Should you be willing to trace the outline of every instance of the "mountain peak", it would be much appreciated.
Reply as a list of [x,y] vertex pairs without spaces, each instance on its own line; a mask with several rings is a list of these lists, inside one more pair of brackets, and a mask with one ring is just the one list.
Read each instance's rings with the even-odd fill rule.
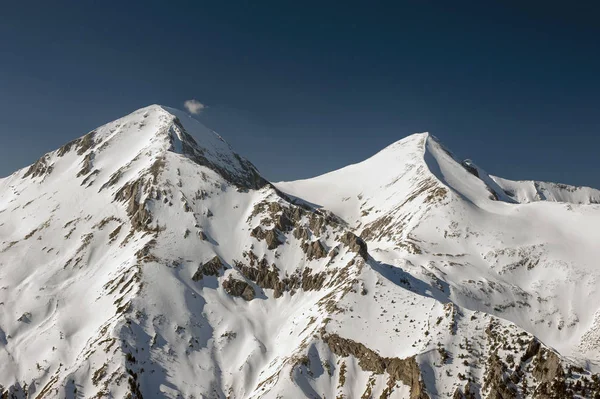
[[57,150],[44,155],[35,163],[21,173],[22,178],[57,179],[66,179],[65,174],[72,174],[83,179],[85,184],[103,180],[105,184],[120,178],[125,170],[131,170],[133,175],[139,174],[143,169],[150,170],[161,164],[168,153],[177,154],[186,158],[217,173],[228,182],[242,189],[254,189],[262,187],[267,183],[250,162],[237,154],[221,136],[206,127],[183,111],[154,104],[137,110],[123,117],[99,127],[85,135],[64,145]]
[[169,150],[183,155],[200,165],[213,169],[230,182],[239,187],[247,189],[259,189],[268,183],[259,173],[253,164],[235,152],[227,142],[217,133],[209,129],[185,112],[170,107],[160,107],[173,117],[169,129],[171,146]]

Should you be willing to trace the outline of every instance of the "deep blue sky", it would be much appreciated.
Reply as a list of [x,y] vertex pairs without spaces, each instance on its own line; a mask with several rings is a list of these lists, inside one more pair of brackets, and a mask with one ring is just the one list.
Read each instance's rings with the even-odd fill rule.
[[238,152],[251,160],[272,181],[310,177],[368,157],[386,145],[414,132],[431,131],[460,157],[471,158],[490,173],[514,179],[536,179],[600,187],[600,7],[597,1],[411,1],[392,2],[288,1],[139,2],[87,1],[4,2],[0,19],[0,177],[35,161],[39,156],[104,123],[154,102],[180,108],[186,99],[196,98],[210,107],[198,118],[222,134]]

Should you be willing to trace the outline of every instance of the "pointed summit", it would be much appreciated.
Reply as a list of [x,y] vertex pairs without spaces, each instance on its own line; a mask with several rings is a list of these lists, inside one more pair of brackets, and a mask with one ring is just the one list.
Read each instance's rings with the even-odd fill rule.
[[182,111],[167,107],[160,107],[173,117],[169,129],[171,144],[170,150],[184,155],[199,165],[205,166],[216,171],[227,180],[240,188],[249,189],[258,189],[269,183],[261,176],[253,164],[233,151],[230,145],[219,135],[206,127],[194,118]]
[[138,110],[126,116],[97,128],[84,136],[68,143],[57,150],[44,155],[35,163],[21,173],[22,178],[36,178],[41,180],[57,178],[64,181],[69,173],[84,179],[86,186],[94,181],[101,182],[101,186],[112,182],[126,170],[138,169],[138,173],[145,169],[155,174],[163,163],[167,152],[181,155],[200,165],[215,171],[228,182],[242,189],[256,189],[264,186],[267,182],[250,162],[233,151],[223,138],[182,111],[158,105],[152,105]]

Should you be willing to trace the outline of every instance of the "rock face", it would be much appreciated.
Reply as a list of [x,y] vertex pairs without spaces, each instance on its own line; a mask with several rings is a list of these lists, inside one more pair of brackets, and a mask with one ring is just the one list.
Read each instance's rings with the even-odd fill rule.
[[209,261],[201,265],[196,272],[192,277],[192,281],[197,281],[201,280],[205,276],[219,276],[220,270],[223,269],[223,264],[221,260],[217,255]]
[[327,256],[327,253],[320,240],[318,240],[308,243],[309,242],[304,243],[302,247],[305,252],[308,259],[310,260],[323,258]]
[[250,301],[255,298],[255,292],[253,288],[248,283],[231,277],[222,283],[223,287],[227,293],[231,295],[236,297],[240,297],[247,301]]
[[592,304],[600,300],[598,269],[600,210],[594,203],[600,191],[538,182],[513,182],[491,176],[471,162],[462,164],[432,136],[423,133],[400,140],[366,161],[308,180],[270,184],[220,137],[181,111],[152,105],[99,128],[47,154],[31,165],[0,181],[0,398],[39,398],[288,398],[587,398],[600,396],[600,379],[595,360],[600,358],[600,318]]
[[306,291],[319,290],[323,288],[327,279],[327,273],[313,273],[310,268],[305,268],[301,273],[297,272],[290,276],[280,278],[280,271],[276,264],[269,266],[265,257],[260,260],[252,251],[244,253],[244,257],[249,259],[251,265],[247,265],[239,261],[234,261],[236,267],[243,276],[257,284],[260,288],[273,290],[275,299],[281,297],[284,292],[289,292],[292,296],[300,289]]
[[247,266],[240,262],[236,264],[237,268],[245,277],[254,282],[260,287],[266,289],[272,289],[274,292],[274,297],[277,298],[281,297],[284,291],[288,290],[287,284],[280,280],[279,271],[275,265],[271,268],[267,263],[265,257],[258,266],[259,267]]
[[271,229],[266,232],[265,236],[265,240],[267,244],[267,249],[271,250],[277,248],[281,243],[279,240],[276,229]]
[[350,232],[345,232],[340,239],[341,242],[348,246],[349,250],[357,253],[365,260],[369,259],[368,258],[367,244],[359,237]]
[[[429,399],[429,397],[425,392],[424,384],[421,380],[421,373],[414,357],[406,359],[392,358],[384,358],[362,344],[351,340],[342,338],[334,334],[324,335],[323,339],[333,353],[343,357],[352,356],[357,359],[361,368],[366,371],[370,371],[376,374],[381,374],[385,372],[389,375],[388,387],[391,387],[396,381],[400,381],[410,387],[410,399]],[[390,392],[384,391],[385,395]]]

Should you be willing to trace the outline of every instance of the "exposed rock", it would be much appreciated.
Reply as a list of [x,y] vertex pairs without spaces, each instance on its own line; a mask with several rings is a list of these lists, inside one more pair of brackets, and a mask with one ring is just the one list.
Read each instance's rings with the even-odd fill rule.
[[265,236],[265,240],[267,243],[267,248],[271,250],[277,248],[282,243],[279,239],[276,229],[271,229],[266,232]]
[[77,140],[76,141],[76,145],[78,148],[77,155],[82,155],[87,151],[94,146],[95,142],[94,140],[96,132],[92,131],[84,136]]
[[308,228],[298,227],[293,231],[293,235],[296,239],[300,240],[305,241],[309,240],[310,236],[310,232]]
[[326,278],[326,274],[324,272],[312,274],[312,269],[308,268],[304,268],[302,275],[302,284],[301,286],[304,291],[316,290],[320,290],[323,286]]
[[265,233],[261,226],[256,226],[253,230],[252,228],[250,235],[260,241],[261,240],[265,238]]
[[29,168],[23,176],[23,178],[32,177],[30,178],[40,177],[51,173],[53,169],[53,165],[48,165],[49,160],[49,156],[46,154],[39,159],[32,165]]
[[122,224],[121,224],[109,234],[109,243],[113,242],[119,234],[123,226]]
[[324,218],[315,213],[314,213],[310,215],[309,224],[309,228],[314,232],[317,234],[322,234],[324,230],[325,226],[325,222]]
[[[513,371],[498,355],[498,348],[501,344],[506,346],[505,338],[502,331],[498,331],[498,321],[492,318],[485,331],[487,338],[488,344],[491,349],[486,362],[483,385],[483,390],[488,392],[487,397],[502,399],[513,399],[519,396],[519,389],[516,384],[521,378],[519,374],[521,369]],[[514,358],[507,356],[506,360],[514,366]]]
[[[248,221],[260,214],[267,213],[267,216],[264,220],[264,224],[274,224],[275,228],[276,228],[283,232],[289,232],[295,227],[299,227],[299,222],[306,213],[305,209],[299,206],[289,205],[291,206],[283,206],[278,202],[272,202],[262,201],[255,205],[252,213],[248,219]],[[274,190],[284,199],[288,197],[277,190]]]
[[142,178],[126,184],[120,189],[117,192],[114,197],[115,201],[127,203],[127,213],[130,218],[132,229],[140,231],[149,230],[148,226],[152,220],[152,216],[146,205],[147,200],[141,202],[140,199],[144,193],[148,188]]
[[149,169],[150,174],[153,176],[154,181],[152,182],[157,183],[158,178],[164,169],[166,164],[164,156],[156,159],[156,160]]
[[488,198],[495,201],[498,201],[500,197],[498,195],[493,189],[486,185],[486,188],[489,193],[489,194]]
[[477,168],[473,166],[470,160],[465,160],[461,162],[461,164],[465,169],[466,170],[474,176],[479,178],[479,174]]
[[458,388],[454,391],[453,398],[454,399],[476,399],[479,397],[476,392],[476,389],[472,387],[472,385],[470,381],[468,381],[465,385],[463,389]]
[[[368,241],[373,240],[384,240],[395,241],[400,246],[405,248],[410,252],[416,254],[421,253],[420,249],[413,243],[409,241],[403,242],[403,237],[402,232],[405,225],[402,220],[397,220],[393,214],[386,214],[366,225],[361,232],[361,238]],[[415,187],[400,205],[395,208],[398,210],[418,198],[422,198],[423,203],[429,205],[434,205],[443,201],[447,196],[449,191],[435,179],[431,177],[422,179]]]
[[388,229],[391,224],[393,220],[391,216],[388,215],[381,217],[370,223],[363,229],[360,235],[362,239],[367,240],[374,240],[375,238],[379,238],[385,235],[389,234]]
[[478,395],[477,396],[478,390],[472,385],[471,381],[467,381],[467,382],[464,387],[464,393],[465,399],[477,399]]
[[358,253],[364,260],[368,259],[367,245],[362,239],[351,232],[348,231],[340,237],[340,241],[346,245],[347,245],[350,251]]
[[207,235],[201,230],[200,229],[197,233],[198,237],[203,241],[207,241],[208,239]]
[[250,235],[260,241],[264,238],[267,244],[267,248],[271,250],[276,248],[283,243],[279,239],[278,235],[278,231],[276,229],[272,229],[264,231],[261,226],[257,226],[251,231]]
[[496,353],[492,353],[488,359],[484,380],[483,390],[489,390],[488,397],[500,399],[513,399],[517,397],[517,390],[512,385],[505,372],[507,369],[506,365],[505,365]]
[[234,153],[234,156],[241,166],[236,172],[232,172],[232,168],[227,168],[220,164],[209,161],[194,139],[185,129],[178,118],[174,118],[171,136],[172,149],[173,148],[175,129],[178,130],[178,136],[181,140],[183,154],[196,163],[200,165],[205,166],[217,172],[228,181],[243,190],[254,189],[258,189],[271,184],[260,176],[255,166],[245,159]]
[[244,300],[249,301],[255,298],[255,292],[253,288],[247,283],[243,281],[233,278],[231,275],[227,280],[223,281],[222,285],[225,291],[232,296],[238,297],[242,297]]
[[82,155],[88,150],[95,145],[94,137],[96,133],[97,132],[93,131],[78,139],[72,141],[60,147],[56,154],[61,157],[72,150],[74,148],[78,148],[77,155]]
[[107,182],[103,184],[99,190],[99,192],[103,190],[108,187],[111,187],[118,183],[123,174],[123,170],[124,168],[122,167],[111,175],[111,176]]
[[293,294],[296,290],[301,288],[305,291],[318,290],[324,287],[327,276],[324,272],[313,274],[311,268],[305,268],[302,273],[298,272],[290,276],[279,278],[279,270],[275,264],[269,265],[265,257],[260,260],[252,251],[243,253],[249,260],[251,265],[246,265],[242,262],[234,261],[236,267],[243,276],[254,282],[260,287],[266,289],[273,289],[275,298],[280,297],[285,292],[290,292]]
[[155,255],[151,253],[151,250],[155,247],[157,243],[155,239],[152,239],[144,245],[141,249],[136,252],[136,256],[139,262],[142,263],[154,262],[159,260]]
[[294,226],[294,224],[292,220],[287,216],[287,212],[283,212],[279,215],[276,215],[275,220],[275,228],[283,232],[287,232],[292,230]]
[[29,312],[24,312],[17,320],[17,321],[25,323],[30,323],[32,316],[33,315]]
[[80,171],[78,172],[77,177],[85,176],[86,175],[92,171],[93,166],[94,152],[92,151],[85,156],[82,162],[82,167]]
[[411,388],[410,397],[412,399],[421,399],[428,398],[423,381],[421,379],[421,373],[415,358],[414,356],[405,359],[393,358],[386,358],[386,370],[392,379],[396,381],[402,381],[403,383]]
[[540,343],[537,339],[533,338],[529,343],[527,348],[521,359],[522,362],[526,362],[532,358],[536,355],[537,355],[541,347]]
[[[534,362],[533,375],[536,380],[540,383],[538,388],[540,392],[539,397],[556,398],[566,397],[567,389],[565,381],[565,374],[559,357],[555,352],[542,348],[536,355]],[[547,396],[542,395],[547,393]]]
[[[81,185],[81,186],[88,185],[88,187],[92,185],[94,182],[93,177],[98,175],[100,172],[100,170],[96,169],[94,169],[87,177],[82,180]],[[89,185],[88,183],[89,181]]]
[[302,246],[303,251],[306,253],[308,260],[318,259],[323,258],[327,256],[327,252],[319,239],[310,243],[306,242],[303,243]]
[[275,298],[281,297],[283,292],[287,289],[286,284],[281,281],[279,277],[279,272],[276,266],[273,264],[272,268],[269,267],[265,257],[258,263],[258,267],[254,267],[245,265],[240,262],[235,262],[238,269],[245,277],[254,282],[263,289],[273,289]]
[[334,259],[339,253],[339,249],[336,247],[335,247],[331,249],[328,254],[328,257],[332,259],[330,261]]
[[327,334],[322,336],[323,341],[327,344],[332,352],[339,356],[346,357],[351,355],[357,359],[360,367],[364,370],[379,374],[386,372],[390,375],[390,381],[392,384],[399,381],[410,387],[410,399],[429,399],[428,395],[426,394],[424,384],[421,379],[421,373],[417,363],[415,357],[403,359],[395,358],[386,358],[382,357],[374,351],[362,344],[349,339],[343,338],[336,334]]
[[217,255],[210,260],[200,266],[192,277],[192,281],[197,281],[201,280],[205,276],[219,276],[220,269],[223,269],[223,264],[221,260]]
[[385,359],[380,356],[374,351],[368,348],[361,343],[356,342],[352,340],[343,338],[336,334],[327,334],[322,337],[323,341],[327,344],[332,352],[338,356],[347,357],[351,355],[359,360],[359,366],[364,370],[373,372],[380,374],[384,372],[386,368]]
[[[26,383],[22,388],[21,383],[17,382],[15,384],[9,387],[6,391],[0,389],[0,399],[13,399],[28,398],[29,394]],[[42,397],[39,394],[38,397]]]
[[104,227],[110,223],[113,222],[121,223],[123,221],[117,217],[113,216],[109,216],[102,219],[100,222],[93,226],[93,228],[101,230],[105,228]]

